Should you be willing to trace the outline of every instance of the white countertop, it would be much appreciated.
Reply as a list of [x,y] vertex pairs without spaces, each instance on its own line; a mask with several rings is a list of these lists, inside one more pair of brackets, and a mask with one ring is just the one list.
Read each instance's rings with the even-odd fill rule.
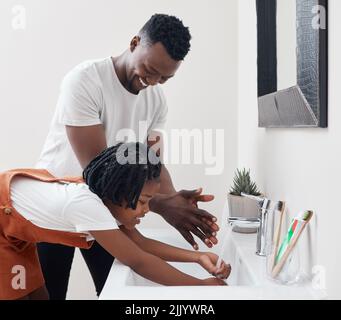
[[[231,238],[237,250],[239,259],[241,259],[248,272],[252,278],[253,285],[217,286],[202,287],[184,286],[169,287],[161,286],[125,285],[126,278],[132,271],[126,266],[122,265],[119,261],[115,260],[105,285],[99,299],[136,300],[224,300],[247,299],[296,299],[300,300],[311,299],[326,299],[326,294],[322,291],[313,289],[311,282],[303,284],[289,285],[283,285],[269,279],[265,272],[266,258],[255,255],[256,240],[257,234],[240,234],[233,232]],[[165,237],[172,240],[167,242],[180,247],[189,248],[188,244],[183,240],[176,230],[170,229],[140,229],[145,236],[161,240]],[[208,251],[202,245],[201,250]]]

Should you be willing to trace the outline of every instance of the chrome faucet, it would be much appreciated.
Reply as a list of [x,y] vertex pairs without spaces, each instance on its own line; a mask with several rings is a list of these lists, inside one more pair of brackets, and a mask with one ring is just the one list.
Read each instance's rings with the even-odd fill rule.
[[231,225],[255,223],[258,229],[257,233],[256,254],[260,256],[268,256],[271,252],[271,248],[273,239],[274,229],[275,216],[275,211],[277,210],[281,211],[285,202],[279,201],[274,202],[264,197],[259,197],[243,193],[240,195],[256,201],[257,201],[259,209],[259,217],[255,218],[231,217],[228,218],[228,223]]

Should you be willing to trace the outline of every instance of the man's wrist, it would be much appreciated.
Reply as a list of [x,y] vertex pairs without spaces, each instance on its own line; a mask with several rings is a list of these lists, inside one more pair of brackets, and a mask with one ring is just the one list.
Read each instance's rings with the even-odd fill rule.
[[154,212],[157,213],[161,213],[159,212],[160,210],[160,203],[162,195],[160,194],[156,194],[156,196],[155,194],[151,200],[150,198],[149,205],[149,209]]

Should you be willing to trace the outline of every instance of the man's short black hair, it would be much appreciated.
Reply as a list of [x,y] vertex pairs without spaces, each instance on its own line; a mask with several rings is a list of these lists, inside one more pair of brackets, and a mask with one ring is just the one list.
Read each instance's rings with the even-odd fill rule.
[[140,35],[148,39],[144,39],[151,44],[154,44],[158,42],[161,42],[172,59],[179,61],[184,59],[190,49],[190,44],[191,36],[189,30],[189,28],[184,26],[181,20],[174,16],[163,14],[154,14],[146,23],[140,31]]

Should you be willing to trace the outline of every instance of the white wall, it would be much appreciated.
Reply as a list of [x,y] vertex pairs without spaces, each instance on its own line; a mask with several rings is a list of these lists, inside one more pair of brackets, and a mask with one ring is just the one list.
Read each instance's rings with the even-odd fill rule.
[[[26,8],[27,20],[26,30],[12,30],[12,8],[20,2],[8,0],[1,0],[0,5],[0,87],[1,97],[0,118],[2,122],[0,128],[0,170],[17,167],[29,167],[35,163],[44,142],[54,110],[57,99],[60,82],[66,72],[83,60],[119,54],[126,49],[131,39],[153,13],[165,13],[178,15],[189,26],[193,36],[192,49],[178,73],[164,88],[168,98],[169,110],[168,129],[175,128],[225,128],[225,143],[219,147],[225,149],[225,170],[218,176],[205,176],[204,166],[171,166],[170,170],[177,188],[195,188],[202,186],[205,191],[216,195],[217,200],[210,204],[203,206],[219,216],[223,201],[237,163],[237,1],[209,0],[144,0],[111,1],[101,0],[51,0],[45,1],[21,0],[20,4]],[[77,253],[72,271],[69,298],[94,298],[94,290],[84,263]],[[146,218],[146,226],[167,226],[154,214]]]
[[340,288],[341,282],[339,267],[341,260],[339,229],[341,222],[339,203],[339,183],[341,176],[339,167],[341,162],[340,142],[341,130],[341,111],[339,107],[341,96],[339,88],[341,77],[340,73],[341,65],[341,46],[337,33],[341,28],[341,22],[337,15],[341,8],[341,2],[336,0],[329,1],[330,6],[329,45],[329,129],[265,129],[257,128],[257,68],[256,13],[254,0],[239,1],[239,80],[238,129],[239,133],[238,144],[238,160],[239,166],[250,167],[261,187],[270,198],[287,200],[289,216],[292,216],[302,209],[314,209],[315,215],[308,230],[300,241],[299,249],[302,257],[304,268],[308,270],[315,265],[325,266],[327,291],[330,298],[341,298]]

